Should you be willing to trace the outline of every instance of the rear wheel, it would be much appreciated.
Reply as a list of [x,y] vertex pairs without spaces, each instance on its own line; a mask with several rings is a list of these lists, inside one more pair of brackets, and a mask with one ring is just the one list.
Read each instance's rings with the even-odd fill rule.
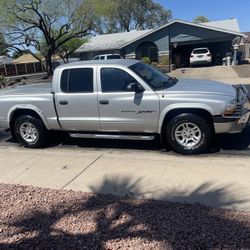
[[14,129],[16,137],[20,143],[22,143],[25,147],[32,148],[39,148],[45,145],[47,131],[42,121],[38,118],[31,116],[27,115],[23,115],[23,116],[18,117],[15,123]]
[[186,114],[181,114],[175,117],[167,124],[166,129],[166,138],[168,143],[174,151],[183,154],[196,154],[205,152],[211,144],[212,136],[213,135],[211,126],[207,120],[200,116],[195,114],[189,113],[184,113]]

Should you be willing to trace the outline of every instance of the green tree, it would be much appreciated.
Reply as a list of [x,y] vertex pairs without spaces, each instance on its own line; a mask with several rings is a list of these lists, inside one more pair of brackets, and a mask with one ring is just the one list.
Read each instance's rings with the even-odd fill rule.
[[68,41],[61,46],[60,47],[57,52],[58,55],[62,58],[65,63],[68,63],[70,55],[72,55],[76,49],[77,49],[87,41],[82,39],[76,38],[75,38]]
[[94,24],[97,32],[102,33],[108,33],[128,31],[135,29],[146,29],[155,28],[167,23],[172,17],[171,11],[166,9],[160,4],[156,3],[152,0],[89,0],[85,2],[91,7],[96,16]]
[[207,17],[203,16],[196,16],[198,17],[194,18],[192,22],[197,24],[202,23],[209,22],[209,19]]
[[7,55],[7,48],[5,44],[5,40],[3,35],[1,33],[0,36],[0,56],[5,55]]
[[50,77],[52,74],[52,56],[66,43],[75,38],[81,38],[89,33],[93,21],[91,13],[87,10],[83,0],[4,0],[0,0],[0,28],[5,37],[6,41],[5,45],[11,48],[15,51],[29,50],[36,58],[38,56],[33,51],[40,51],[45,58],[47,72]]

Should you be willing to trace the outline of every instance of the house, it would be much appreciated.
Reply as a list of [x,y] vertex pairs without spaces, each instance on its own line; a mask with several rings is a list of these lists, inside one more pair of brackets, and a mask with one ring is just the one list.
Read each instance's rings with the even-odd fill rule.
[[4,55],[5,56],[0,56],[0,65],[7,64],[11,64],[12,62],[12,58],[9,57]]
[[232,51],[232,43],[234,38],[244,36],[240,31],[237,19],[229,19],[225,20],[198,24],[180,20],[174,20],[171,22],[156,29],[146,30],[136,30],[129,32],[102,35],[98,35],[89,39],[90,40],[74,52],[82,60],[91,60],[96,55],[110,53],[119,53],[122,57],[127,58],[141,59],[143,57],[149,57],[151,61],[159,62],[166,65],[170,59],[177,67],[185,66],[189,66],[189,59],[192,49],[200,47],[208,47],[213,55],[213,64],[220,64],[227,53]]

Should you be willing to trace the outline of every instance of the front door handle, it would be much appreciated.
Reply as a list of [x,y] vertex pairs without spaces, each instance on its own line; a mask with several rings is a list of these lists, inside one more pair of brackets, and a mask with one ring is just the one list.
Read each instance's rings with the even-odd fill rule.
[[99,104],[104,105],[108,105],[109,103],[109,101],[107,100],[101,100],[100,99]]
[[63,105],[68,105],[68,101],[64,100],[62,100],[58,102],[60,103],[58,104]]

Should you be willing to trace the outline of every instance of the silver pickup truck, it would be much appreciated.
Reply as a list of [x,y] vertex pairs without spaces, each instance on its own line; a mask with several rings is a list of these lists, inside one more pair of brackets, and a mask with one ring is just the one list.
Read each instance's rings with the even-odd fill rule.
[[177,80],[166,75],[146,64],[135,60],[108,60],[104,61],[96,61],[80,62],[57,67],[54,73],[52,84],[37,84],[4,89],[0,91],[0,127],[10,130],[13,136],[26,147],[33,148],[44,146],[48,138],[49,131],[67,131],[72,138],[92,138],[138,140],[153,140],[157,135],[176,152],[186,154],[192,154],[204,152],[208,148],[215,133],[241,132],[248,122],[249,118],[249,101],[247,97],[247,90],[242,86],[237,87],[212,81],[200,80]]

